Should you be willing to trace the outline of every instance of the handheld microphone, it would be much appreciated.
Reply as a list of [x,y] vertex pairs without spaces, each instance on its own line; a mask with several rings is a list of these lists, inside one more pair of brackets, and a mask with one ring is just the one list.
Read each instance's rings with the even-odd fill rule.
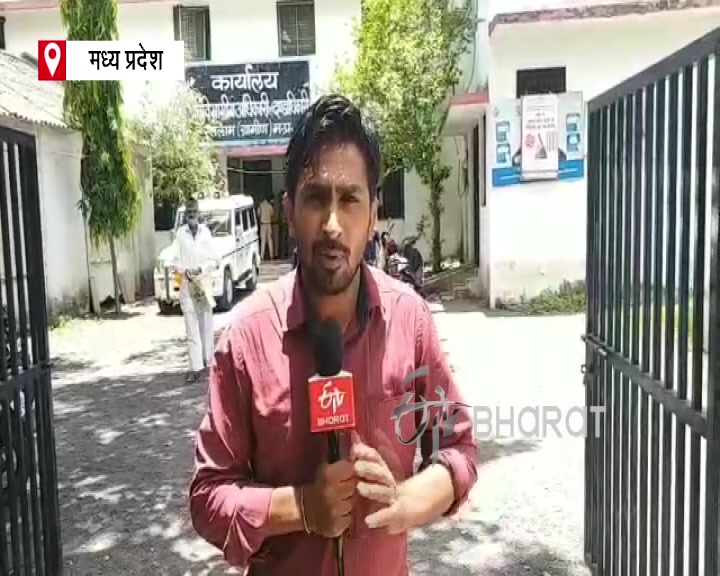
[[[314,433],[326,433],[328,446],[328,463],[334,463],[340,459],[340,451],[338,431],[355,427],[354,389],[352,375],[342,370],[344,346],[342,330],[337,322],[329,321],[318,325],[315,333],[314,346],[317,374],[309,380],[310,429]],[[337,537],[335,541],[335,553],[338,572],[338,576],[344,576],[342,537]]]

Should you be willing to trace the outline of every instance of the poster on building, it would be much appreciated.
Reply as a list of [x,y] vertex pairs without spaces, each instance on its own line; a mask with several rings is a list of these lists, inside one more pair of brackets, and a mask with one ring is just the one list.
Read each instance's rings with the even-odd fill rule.
[[522,97],[521,102],[521,176],[523,181],[557,179],[559,167],[558,150],[558,97],[555,93]]
[[[488,141],[491,164],[492,186],[497,187],[513,186],[536,179],[523,177],[523,108],[521,99],[508,99],[492,104],[490,121],[488,125]],[[584,178],[584,167],[585,163],[583,139],[584,127],[584,102],[582,92],[569,92],[557,95],[557,156],[557,166],[555,175],[543,176],[563,181],[568,180],[576,180]]]
[[212,121],[215,126],[213,137],[217,146],[243,146],[286,145],[289,141],[295,122],[311,105],[309,64],[307,60],[223,65],[207,65],[191,66],[187,68],[187,77],[192,87],[200,93],[203,99],[200,112]]

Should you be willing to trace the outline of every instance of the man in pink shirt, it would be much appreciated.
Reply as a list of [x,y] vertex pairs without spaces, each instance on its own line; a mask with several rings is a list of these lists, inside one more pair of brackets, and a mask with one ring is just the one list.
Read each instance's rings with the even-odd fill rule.
[[[392,409],[403,403],[403,381],[419,367],[427,367],[428,375],[411,381],[417,400],[440,401],[439,388],[450,402],[462,402],[426,303],[410,288],[362,262],[365,248],[375,228],[381,163],[377,134],[357,107],[341,96],[321,97],[299,121],[287,151],[285,208],[290,231],[298,246],[299,268],[238,305],[233,320],[218,344],[209,383],[209,405],[197,435],[196,468],[190,489],[190,512],[197,533],[223,551],[227,563],[248,570],[248,576],[337,575],[332,538],[343,535],[345,576],[407,576],[407,531],[455,513],[476,481],[477,450],[469,412],[463,408],[440,435],[438,453],[433,454],[432,430],[429,425],[420,440],[423,463],[415,470],[416,445],[407,443],[422,422],[422,410],[398,419],[403,443],[398,438]],[[309,329],[314,321],[336,320],[344,330],[344,368],[355,376],[356,430],[341,436],[341,460],[333,464],[326,464],[326,437],[309,432],[308,380],[316,371]]]

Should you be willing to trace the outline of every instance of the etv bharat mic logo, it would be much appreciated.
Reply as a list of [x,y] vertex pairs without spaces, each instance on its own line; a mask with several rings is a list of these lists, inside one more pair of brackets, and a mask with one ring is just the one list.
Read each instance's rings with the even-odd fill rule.
[[310,381],[310,397],[311,431],[316,432],[321,432],[329,430],[337,430],[355,427],[353,383],[352,377],[348,374],[330,378],[317,378]]
[[66,41],[62,40],[53,41],[41,40],[38,43],[38,79],[42,81],[64,81],[66,78]]
[[[422,366],[407,376],[400,385],[404,395],[402,403],[394,408],[391,419],[395,420],[396,436],[401,443],[407,446],[415,443],[419,446],[423,436],[430,424],[430,408],[439,408],[433,420],[432,427],[432,446],[431,461],[437,464],[440,447],[440,435],[447,437],[453,434],[460,412],[457,408],[451,415],[450,407],[460,408],[461,407],[470,408],[470,405],[447,400],[445,391],[441,386],[436,386],[436,393],[440,399],[436,401],[428,401],[421,395],[417,395],[419,402],[411,403],[416,395],[411,385],[417,378],[429,376],[429,366]],[[422,418],[420,423],[416,426],[415,433],[408,439],[403,438],[401,428],[401,418],[408,413],[412,413],[422,410]]]

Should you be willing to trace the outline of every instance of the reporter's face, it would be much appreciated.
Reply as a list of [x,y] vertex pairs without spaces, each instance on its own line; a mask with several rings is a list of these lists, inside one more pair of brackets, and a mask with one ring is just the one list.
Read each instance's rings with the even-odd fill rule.
[[342,293],[349,287],[362,261],[366,247],[375,226],[377,209],[375,199],[371,200],[365,159],[356,144],[343,143],[327,145],[320,152],[315,164],[307,167],[301,177],[293,200],[285,203],[291,233],[297,242],[299,259],[314,290],[321,294],[329,295]]

